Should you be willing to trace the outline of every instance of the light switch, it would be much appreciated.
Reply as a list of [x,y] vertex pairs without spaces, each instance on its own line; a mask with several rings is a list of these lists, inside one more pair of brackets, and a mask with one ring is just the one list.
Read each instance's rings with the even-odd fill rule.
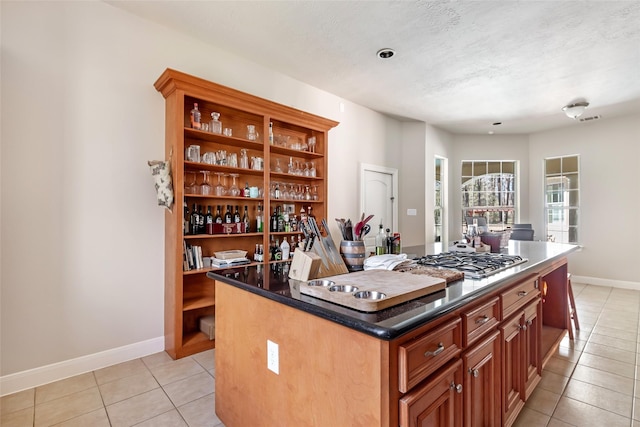
[[268,369],[279,375],[279,348],[278,344],[271,341],[267,339],[267,365]]

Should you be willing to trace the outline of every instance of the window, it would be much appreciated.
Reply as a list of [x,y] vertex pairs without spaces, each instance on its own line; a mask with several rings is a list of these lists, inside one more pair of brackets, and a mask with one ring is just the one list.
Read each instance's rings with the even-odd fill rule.
[[463,233],[466,229],[466,217],[480,216],[486,218],[489,229],[501,230],[514,223],[516,211],[516,161],[463,161],[461,173],[462,215]]
[[445,159],[436,156],[435,161],[435,174],[434,178],[435,186],[434,192],[435,196],[434,205],[434,242],[442,242],[443,230],[444,206],[444,179]]
[[545,159],[545,211],[547,240],[563,243],[578,243],[579,203],[579,155]]

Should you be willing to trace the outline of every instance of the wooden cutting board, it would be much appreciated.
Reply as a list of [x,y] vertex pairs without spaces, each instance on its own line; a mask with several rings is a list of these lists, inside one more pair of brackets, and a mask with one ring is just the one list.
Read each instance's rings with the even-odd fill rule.
[[[312,286],[313,281],[300,283],[300,292],[330,302],[365,312],[377,311],[436,292],[445,288],[447,283],[444,279],[423,275],[418,275],[386,270],[368,270],[346,274],[327,277],[318,280],[334,282],[331,285],[340,286],[349,285],[357,288],[357,290],[350,292],[331,291],[329,286]],[[357,298],[354,295],[362,291],[375,291],[385,294],[384,298],[376,300]]]

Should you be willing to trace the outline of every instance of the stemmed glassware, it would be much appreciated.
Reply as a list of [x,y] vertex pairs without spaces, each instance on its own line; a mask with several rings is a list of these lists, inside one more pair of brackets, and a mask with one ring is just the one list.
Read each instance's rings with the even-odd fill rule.
[[200,188],[197,184],[197,179],[196,172],[194,171],[185,171],[185,193],[190,194],[198,194],[200,189]]
[[201,189],[201,194],[206,195],[211,195],[212,193],[212,187],[209,182],[210,171],[201,171],[199,172],[203,174],[203,180],[200,187]]
[[215,173],[218,177],[218,181],[215,187],[215,195],[218,196],[222,196],[226,195],[226,189],[222,182],[221,181],[221,177],[225,174],[222,172],[215,172]]
[[316,137],[310,137],[308,140],[308,147],[310,152],[315,153],[316,139]]
[[240,190],[237,185],[236,180],[237,177],[239,177],[239,174],[234,173],[229,175],[232,177],[232,185],[229,190],[229,195],[234,197],[238,197],[240,194]]
[[313,185],[312,188],[312,193],[311,193],[313,201],[314,200],[319,200],[318,189],[318,185]]

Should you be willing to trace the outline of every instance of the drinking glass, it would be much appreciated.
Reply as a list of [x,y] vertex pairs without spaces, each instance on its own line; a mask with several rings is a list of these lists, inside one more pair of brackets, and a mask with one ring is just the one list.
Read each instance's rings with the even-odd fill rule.
[[239,174],[238,174],[233,173],[229,175],[232,177],[232,184],[229,190],[229,195],[234,197],[238,197],[240,194],[240,190],[237,185],[236,180],[237,177],[239,177]]
[[201,171],[199,172],[203,174],[203,180],[200,186],[201,192],[201,194],[206,195],[211,195],[213,190],[209,180],[210,172],[211,171]]
[[194,171],[185,171],[185,193],[190,194],[198,194],[199,190],[199,188],[196,183],[196,172]]
[[313,185],[312,188],[312,193],[311,193],[313,201],[314,200],[319,200],[318,189],[318,185]]
[[308,140],[308,144],[309,150],[310,152],[315,153],[316,141],[316,137],[310,137]]
[[222,172],[215,172],[215,173],[218,177],[218,181],[215,187],[215,195],[218,196],[222,196],[226,195],[226,189],[222,182],[221,181],[221,177],[225,174]]

